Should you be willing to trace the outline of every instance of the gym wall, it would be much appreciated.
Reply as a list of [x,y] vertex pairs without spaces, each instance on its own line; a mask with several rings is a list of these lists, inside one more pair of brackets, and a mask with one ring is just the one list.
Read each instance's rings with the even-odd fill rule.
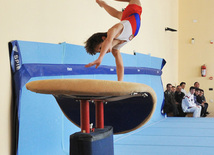
[[[214,91],[209,91],[209,88],[214,88],[214,81],[209,79],[209,77],[214,76],[214,62],[213,64],[214,56],[214,45],[209,42],[214,39],[214,29],[213,31],[214,20],[212,16],[214,13],[213,7],[214,1],[206,1],[200,0],[196,1],[192,0],[184,1],[186,0],[180,0],[179,3],[179,75],[178,73],[179,82],[184,81],[187,83],[186,88],[187,93],[190,86],[193,86],[194,82],[198,81],[200,84],[200,88],[204,89],[206,99],[209,104],[208,111],[211,113],[210,116],[213,116],[214,110]],[[204,63],[207,68],[207,76],[202,78],[201,73],[201,67]],[[193,45],[190,41],[193,37],[195,41]],[[190,8],[191,5],[191,10]]]

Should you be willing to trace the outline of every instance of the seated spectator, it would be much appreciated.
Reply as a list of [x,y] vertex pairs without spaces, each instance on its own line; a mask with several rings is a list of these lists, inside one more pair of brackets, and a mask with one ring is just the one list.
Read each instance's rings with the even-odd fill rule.
[[190,87],[190,91],[185,97],[182,101],[182,108],[184,113],[193,112],[193,117],[200,117],[201,111],[201,106],[196,105],[195,101],[194,100],[195,87],[191,86],[193,87]]
[[199,88],[195,88],[194,99],[196,104],[199,105],[200,105],[201,102],[197,102],[199,101],[198,98],[199,100],[200,89]]
[[208,103],[207,103],[205,98],[204,95],[204,91],[202,89],[198,89],[200,90],[198,97],[197,95],[197,102],[201,104],[202,108],[202,112],[201,116],[204,117],[208,116],[206,115],[210,113],[208,112],[207,111],[208,107]]
[[179,111],[179,115],[177,116],[184,117],[185,117],[186,114],[184,113],[182,109],[182,104],[181,106],[182,102],[182,101],[185,95],[182,91],[181,93],[181,89],[182,89],[180,85],[178,85],[176,89],[176,91],[174,95],[177,107],[178,111]]
[[204,105],[203,103],[202,105],[202,100],[200,96],[199,97],[200,91],[199,87],[198,89],[197,87],[194,94],[194,98],[196,105],[202,106],[201,107],[201,116],[205,117],[207,116],[204,116],[204,107],[203,109]]
[[172,86],[172,92],[173,94],[177,91],[176,90],[175,86]]
[[198,97],[198,101],[200,101],[200,103],[198,103],[202,106],[202,110],[201,115],[202,117],[206,117],[208,115],[206,114],[210,114],[207,112],[208,104],[207,102],[206,104],[206,100],[204,95],[204,91],[203,90],[198,87],[200,87],[200,83],[199,82],[195,82],[194,85],[194,87],[199,89],[198,92],[199,93]]
[[199,82],[195,82],[194,85],[195,88],[199,88],[200,86]]
[[163,106],[164,113],[168,113],[167,114],[172,112],[173,114],[173,116],[177,116],[179,114],[176,103],[175,102],[174,96],[171,89],[172,89],[172,86],[169,82],[166,87],[166,91],[164,93],[164,99],[165,97],[164,104],[164,108]]
[[185,90],[186,83],[185,82],[181,82],[180,85],[182,89],[180,90],[186,95],[187,94]]

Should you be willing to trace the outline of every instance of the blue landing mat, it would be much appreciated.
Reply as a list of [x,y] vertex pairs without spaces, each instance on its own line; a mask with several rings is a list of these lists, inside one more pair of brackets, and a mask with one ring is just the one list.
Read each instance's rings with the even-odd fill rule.
[[214,118],[186,118],[188,117],[181,118],[169,117],[171,118],[166,118],[160,121],[135,131],[128,134],[124,134],[123,136],[115,136],[114,141],[115,155],[162,155],[166,154],[171,155],[214,155]]

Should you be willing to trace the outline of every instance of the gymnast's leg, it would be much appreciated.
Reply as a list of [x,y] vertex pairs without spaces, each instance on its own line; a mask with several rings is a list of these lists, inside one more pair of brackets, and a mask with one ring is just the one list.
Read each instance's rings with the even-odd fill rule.
[[114,8],[110,6],[105,2],[101,0],[96,0],[96,1],[100,7],[102,7],[112,16],[120,20],[122,16],[122,11],[119,11]]
[[115,1],[128,2],[130,3],[128,4],[136,4],[140,6],[141,6],[141,4],[140,0],[115,0]]

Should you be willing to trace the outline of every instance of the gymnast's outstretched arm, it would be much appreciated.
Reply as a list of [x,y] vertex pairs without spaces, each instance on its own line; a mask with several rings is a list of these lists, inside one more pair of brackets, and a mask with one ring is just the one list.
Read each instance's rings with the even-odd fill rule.
[[99,6],[104,8],[110,15],[120,20],[122,16],[122,12],[117,10],[114,8],[110,6],[105,2],[101,0],[96,0],[96,1],[99,5]]
[[123,28],[123,25],[120,23],[118,23],[108,30],[107,34],[107,38],[103,41],[101,48],[100,54],[98,58],[98,59],[93,62],[92,62],[84,66],[86,67],[90,67],[95,65],[97,69],[101,63],[104,56],[107,52],[111,52],[112,50],[112,49],[114,38],[116,38],[117,35],[120,34]]

